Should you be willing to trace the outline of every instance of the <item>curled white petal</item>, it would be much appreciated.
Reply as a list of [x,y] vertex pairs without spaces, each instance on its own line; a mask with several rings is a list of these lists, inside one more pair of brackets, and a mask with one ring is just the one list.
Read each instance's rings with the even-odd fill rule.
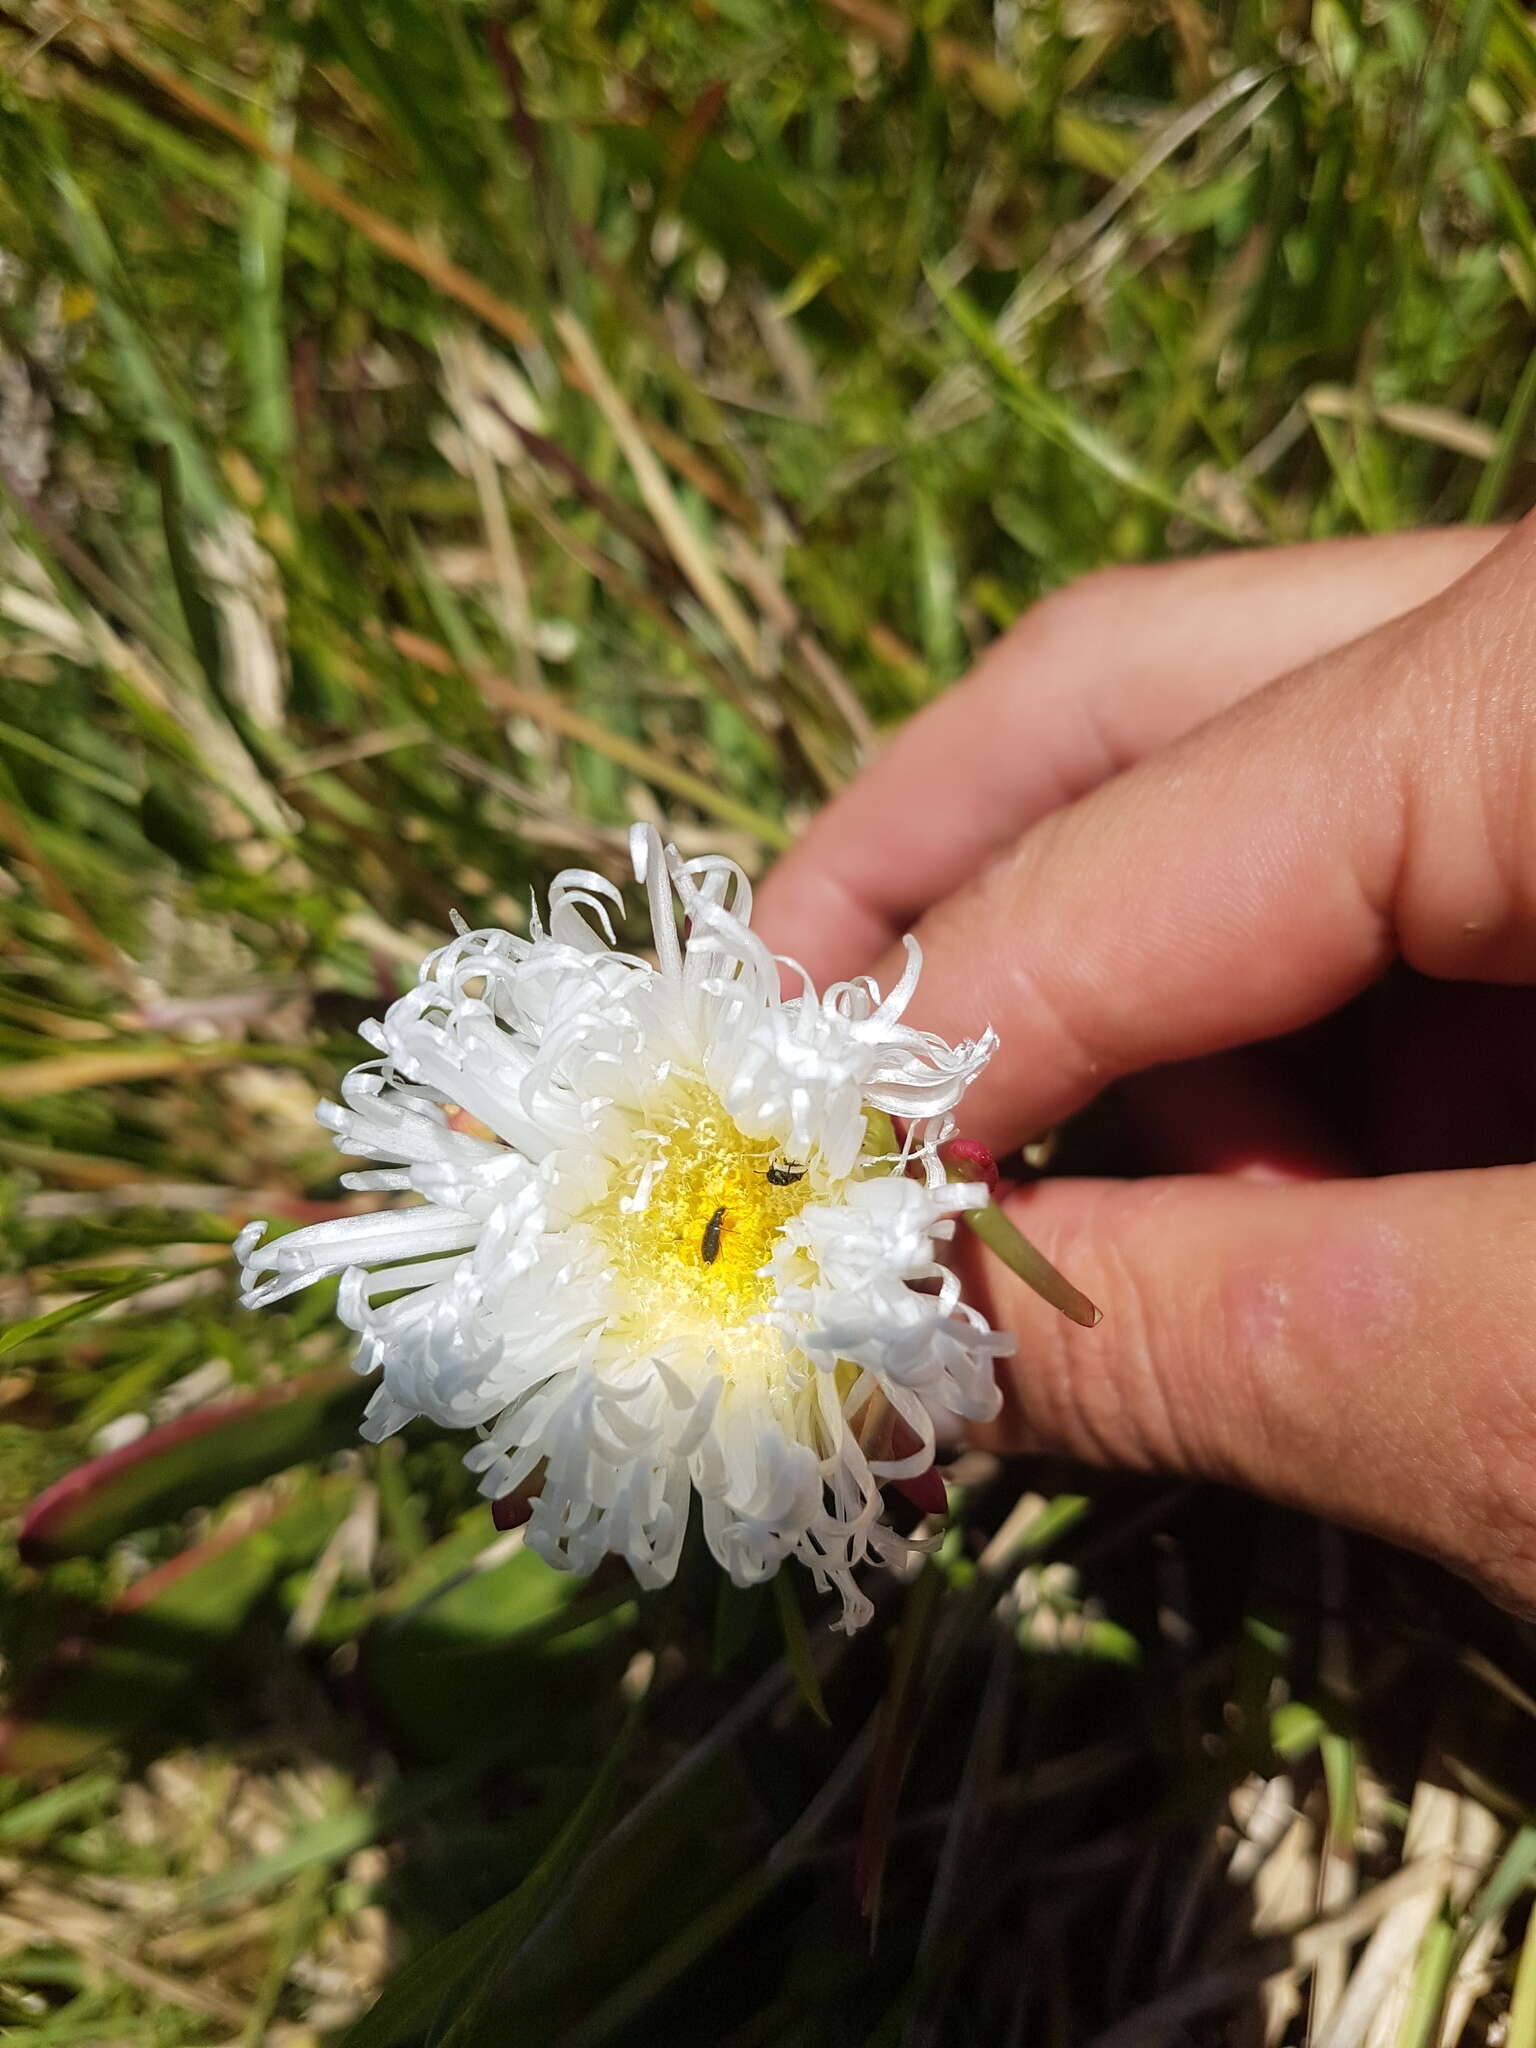
[[[376,1052],[318,1112],[341,1151],[374,1165],[345,1177],[350,1188],[408,1203],[272,1236],[253,1224],[236,1241],[251,1306],[267,1305],[323,1276],[340,1279],[339,1315],[359,1335],[358,1370],[381,1374],[363,1429],[375,1441],[420,1416],[477,1433],[465,1460],[491,1498],[538,1478],[527,1542],[554,1566],[584,1572],[618,1554],[647,1587],[672,1578],[695,1496],[705,1541],[738,1584],[757,1583],[793,1557],[841,1597],[849,1628],[871,1611],[854,1573],[904,1544],[881,1524],[881,1482],[916,1476],[932,1458],[936,1427],[996,1412],[995,1362],[1012,1348],[965,1305],[939,1253],[958,1213],[986,1201],[982,1188],[947,1185],[937,1155],[954,1109],[996,1045],[990,1032],[956,1047],[902,1023],[922,964],[914,941],[899,981],[885,996],[868,980],[780,994],[780,964],[751,929],[751,884],[722,856],[683,860],[649,827],[635,827],[630,849],[652,915],[655,964],[616,947],[620,894],[602,874],[573,868],[558,876],[528,935],[465,928],[424,962],[418,983],[363,1033]],[[871,1114],[903,1120],[898,1151],[871,1141]]]

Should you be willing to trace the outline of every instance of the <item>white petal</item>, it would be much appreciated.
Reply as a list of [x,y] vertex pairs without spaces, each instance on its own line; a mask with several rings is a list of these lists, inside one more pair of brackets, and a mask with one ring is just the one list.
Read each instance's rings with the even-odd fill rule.
[[[544,1471],[526,1540],[555,1566],[586,1572],[614,1553],[649,1587],[671,1579],[696,1492],[708,1545],[738,1583],[756,1583],[793,1558],[843,1601],[843,1625],[853,1628],[871,1611],[854,1573],[910,1547],[881,1526],[880,1480],[924,1470],[937,1429],[996,1409],[995,1361],[1009,1349],[964,1302],[938,1251],[958,1212],[986,1201],[984,1190],[948,1186],[938,1152],[955,1107],[996,1041],[951,1045],[902,1023],[922,965],[916,945],[886,996],[868,978],[780,1000],[779,964],[751,929],[752,887],[736,863],[714,855],[684,860],[649,827],[636,827],[630,849],[651,915],[657,966],[617,950],[618,890],[594,870],[564,870],[524,935],[464,927],[424,963],[419,982],[362,1034],[380,1056],[357,1067],[319,1114],[341,1150],[374,1165],[345,1177],[352,1188],[421,1198],[418,1204],[311,1226],[271,1241],[253,1224],[236,1241],[251,1304],[273,1302],[325,1275],[340,1277],[339,1314],[359,1335],[358,1370],[382,1372],[363,1432],[378,1439],[417,1415],[479,1432],[465,1459],[492,1497]],[[672,1277],[685,1311],[662,1331],[636,1305],[611,1229],[665,1201],[700,1088],[711,1089],[743,1140],[804,1164],[807,1200],[779,1233],[748,1310],[704,1307],[736,1296],[698,1295],[697,1254]],[[911,1454],[870,1462],[853,1432],[877,1388],[918,1439]],[[900,1154],[877,1162],[863,1153],[872,1112],[904,1119]]]

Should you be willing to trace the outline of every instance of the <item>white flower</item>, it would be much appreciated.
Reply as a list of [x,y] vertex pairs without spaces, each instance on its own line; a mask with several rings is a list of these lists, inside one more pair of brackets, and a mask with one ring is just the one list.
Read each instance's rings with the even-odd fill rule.
[[[937,1157],[954,1105],[994,1049],[993,1035],[954,1048],[899,1021],[918,978],[918,947],[888,998],[866,979],[781,999],[778,963],[749,928],[751,887],[728,859],[682,860],[646,827],[631,834],[636,873],[649,892],[657,965],[617,950],[607,908],[623,899],[600,875],[569,869],[551,885],[547,930],[534,918],[531,937],[466,929],[424,964],[419,985],[362,1032],[382,1056],[353,1070],[320,1115],[343,1152],[386,1163],[344,1183],[415,1196],[414,1205],[315,1225],[264,1244],[259,1223],[238,1240],[250,1307],[275,1301],[325,1275],[341,1275],[339,1313],[361,1336],[357,1370],[383,1373],[363,1428],[376,1441],[419,1415],[480,1433],[466,1460],[494,1499],[543,1471],[527,1540],[549,1563],[585,1573],[614,1552],[651,1588],[673,1577],[695,1492],[710,1549],[739,1585],[762,1581],[792,1556],[841,1593],[849,1628],[870,1615],[853,1569],[902,1546],[880,1522],[880,1481],[913,1477],[932,1463],[935,1417],[990,1418],[1000,1405],[992,1363],[1013,1348],[965,1304],[935,1252],[958,1211],[985,1203],[982,1187],[947,1183]],[[895,1416],[908,1426],[911,1455],[887,1456]],[[905,1121],[904,1148],[891,1151],[891,1114]]]

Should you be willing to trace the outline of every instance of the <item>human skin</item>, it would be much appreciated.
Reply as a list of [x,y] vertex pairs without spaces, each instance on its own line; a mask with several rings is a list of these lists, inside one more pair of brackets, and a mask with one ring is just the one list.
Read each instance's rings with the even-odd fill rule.
[[[1065,1323],[973,1243],[960,1251],[977,1305],[1020,1336],[993,1442],[1235,1482],[1437,1555],[1512,1607],[1536,1612],[1536,1166],[1536,1100],[1528,985],[1536,981],[1536,516],[1507,532],[1430,532],[1102,573],[1044,601],[830,805],[766,882],[753,923],[821,981],[870,972],[889,986],[905,929],[921,939],[926,968],[908,1020],[954,1039],[993,1024],[1002,1048],[965,1102],[964,1132],[1001,1152],[1069,1115],[1114,1082],[1171,1174],[1132,1181],[1049,1180],[1007,1198],[1019,1225],[1105,1312],[1094,1332]],[[1380,1109],[1364,1174],[1323,1117],[1279,1084],[1264,1044],[1338,1012],[1399,962],[1414,971],[1372,1058]]]

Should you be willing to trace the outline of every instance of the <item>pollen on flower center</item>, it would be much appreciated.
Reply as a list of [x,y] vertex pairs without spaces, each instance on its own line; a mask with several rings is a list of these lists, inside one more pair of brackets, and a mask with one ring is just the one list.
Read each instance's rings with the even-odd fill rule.
[[685,1083],[669,1089],[664,1106],[636,1135],[633,1155],[622,1164],[605,1199],[586,1218],[610,1252],[624,1303],[625,1330],[657,1349],[681,1339],[710,1343],[728,1331],[738,1332],[773,1302],[774,1288],[763,1274],[783,1227],[815,1193],[813,1176],[784,1161],[778,1146],[744,1136],[703,1083]]

